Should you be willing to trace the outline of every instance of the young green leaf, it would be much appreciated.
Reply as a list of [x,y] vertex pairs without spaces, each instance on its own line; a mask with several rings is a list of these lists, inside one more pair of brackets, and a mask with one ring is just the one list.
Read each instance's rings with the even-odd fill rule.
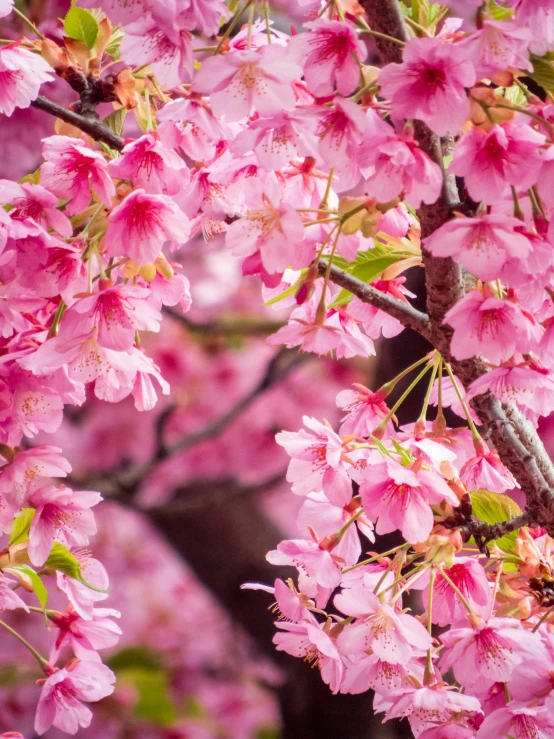
[[[489,524],[494,524],[501,523],[517,516],[521,515],[522,512],[518,504],[506,495],[496,493],[486,490],[476,490],[470,493],[470,497],[474,516],[479,520]],[[513,553],[516,539],[518,533],[514,531],[496,540],[497,546],[503,551],[509,553]]]
[[15,517],[12,530],[9,539],[9,546],[13,546],[28,540],[30,526],[35,514],[35,508],[23,508],[18,516]]
[[48,599],[48,592],[40,577],[30,565],[20,565],[11,569],[20,571],[30,578],[34,592],[43,610],[45,610]]
[[89,49],[93,47],[97,37],[99,28],[97,20],[91,12],[82,8],[73,5],[68,12],[64,20],[64,28],[65,32],[69,38],[78,40],[84,42]]

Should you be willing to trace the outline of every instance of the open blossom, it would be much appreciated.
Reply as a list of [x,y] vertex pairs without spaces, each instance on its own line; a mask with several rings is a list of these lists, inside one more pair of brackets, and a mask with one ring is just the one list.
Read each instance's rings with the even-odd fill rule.
[[13,10],[14,0],[0,0],[0,17],[4,17],[10,14]]
[[126,25],[120,51],[122,58],[126,63],[140,65],[151,64],[153,72],[161,83],[171,86],[177,86],[185,80],[190,80],[193,69],[193,38],[190,31],[178,28],[176,24],[164,22],[147,14],[146,16]]
[[422,38],[409,40],[403,51],[403,62],[399,64],[390,64],[384,67],[379,76],[379,84],[383,95],[392,101],[394,116],[408,119],[415,118],[422,120],[437,134],[456,133],[469,116],[469,103],[465,88],[471,87],[475,82],[475,72],[467,52],[457,45],[447,44],[438,39],[430,38]]
[[378,463],[370,465],[360,487],[364,511],[369,520],[376,522],[376,534],[384,534],[400,529],[403,536],[408,542],[415,543],[427,540],[433,526],[433,513],[430,506],[445,501],[454,506],[458,506],[458,499],[442,477],[430,470],[420,469],[416,472],[390,459]]
[[330,427],[314,419],[305,416],[302,421],[308,430],[303,429],[298,432],[282,432],[276,435],[276,442],[283,447],[291,457],[287,473],[287,481],[292,483],[292,491],[298,495],[305,495],[323,490],[329,500],[339,506],[346,505],[350,500],[352,492],[352,484],[346,470],[347,460],[342,440]]
[[473,200],[490,204],[496,203],[510,184],[524,190],[538,182],[542,161],[539,147],[546,141],[545,136],[527,125],[507,123],[493,126],[488,132],[477,126],[461,137],[454,149],[453,158],[448,169],[457,176],[463,177],[468,191]]
[[160,142],[159,136],[150,131],[138,139],[127,144],[123,149],[120,156],[108,163],[108,172],[112,177],[130,180],[134,186],[142,188],[148,193],[173,195],[189,182],[188,171],[185,163],[177,153],[167,148]]
[[322,159],[329,168],[333,167],[339,180],[334,189],[338,192],[342,192],[355,186],[361,177],[359,157],[360,149],[369,133],[367,117],[355,103],[347,99],[335,98],[332,109],[323,108],[318,118],[317,135],[319,139],[319,152]]
[[436,257],[451,257],[457,262],[462,264],[476,276],[485,281],[497,279],[504,264],[511,258],[525,258],[531,250],[530,240],[520,231],[522,224],[518,219],[503,215],[490,213],[479,218],[458,218],[448,221],[424,241],[426,248]]
[[482,723],[475,739],[488,739],[493,736],[512,736],[518,739],[550,739],[554,726],[552,716],[544,706],[528,706],[515,704],[500,708],[489,714]]
[[267,561],[276,565],[288,565],[296,567],[299,572],[299,587],[302,593],[316,600],[317,607],[323,607],[333,589],[341,583],[341,573],[339,565],[330,552],[314,541],[300,539],[298,540],[287,540],[280,542],[276,550],[270,551],[266,556]]
[[239,121],[249,115],[253,109],[263,115],[273,115],[284,110],[289,111],[295,107],[295,96],[291,83],[294,79],[302,77],[302,68],[295,62],[290,59],[286,49],[276,43],[262,47],[259,51],[245,50],[234,50],[223,56],[217,55],[205,60],[194,78],[194,92],[210,93],[210,100],[214,113],[218,116],[224,116],[227,122]]
[[50,65],[39,55],[14,43],[0,49],[0,113],[11,116],[16,108],[27,108],[38,96],[41,84],[52,80],[54,76]]
[[[453,582],[476,613],[485,618],[490,610],[491,591],[484,568],[475,560],[469,557],[457,557],[451,567],[444,570],[447,577]],[[432,607],[432,622],[440,626],[448,626],[466,616],[467,610],[457,594],[440,572],[436,572],[434,583]],[[422,590],[422,603],[429,603],[430,577],[427,572],[423,577],[417,579],[412,586],[412,590]]]
[[117,643],[122,632],[118,625],[110,619],[119,618],[121,614],[117,610],[109,608],[95,608],[91,619],[83,619],[70,605],[65,613],[57,612],[49,618],[58,631],[55,643],[51,651],[49,658],[51,662],[55,662],[64,646],[70,646],[76,657],[83,660],[100,661],[97,650],[113,646]]
[[209,106],[198,94],[190,99],[178,99],[169,102],[156,113],[159,125],[157,131],[162,142],[171,149],[179,148],[192,159],[198,161],[208,160],[213,158],[218,143],[229,138],[230,134],[228,127],[214,116]]
[[510,359],[517,352],[526,353],[535,348],[540,338],[540,328],[529,313],[523,311],[516,302],[489,297],[479,291],[470,291],[445,315],[445,322],[454,328],[454,332],[451,345],[453,356],[460,360],[482,355],[494,364],[499,364]]
[[53,726],[69,734],[76,734],[80,727],[87,728],[90,724],[92,717],[92,711],[82,704],[81,701],[92,702],[98,701],[112,693],[115,677],[111,670],[100,662],[73,659],[62,669],[55,668],[44,682],[39,700],[35,722],[35,730],[40,736]]
[[522,629],[520,623],[514,619],[500,618],[493,618],[486,622],[482,621],[472,629],[470,625],[453,628],[441,635],[441,640],[445,646],[441,658],[441,666],[446,669],[452,668],[457,681],[465,686],[472,686],[479,678],[491,684],[497,682],[507,682],[511,678],[514,668],[525,659],[532,658],[535,653],[540,655],[541,643],[539,635]]
[[338,643],[340,650],[346,654],[358,654],[370,649],[382,660],[392,664],[406,664],[415,656],[423,654],[431,645],[431,638],[422,624],[409,614],[397,612],[387,604],[383,604],[375,594],[363,588],[345,589],[333,599],[334,605],[344,614],[355,618],[354,622],[346,626],[339,636]]
[[317,145],[314,127],[312,119],[300,113],[282,112],[269,117],[258,118],[250,122],[247,128],[240,132],[232,142],[230,146],[232,153],[236,156],[242,156],[252,149],[260,163],[268,171],[282,169],[297,156],[310,156],[317,157]]
[[386,393],[379,390],[374,393],[362,385],[356,383],[349,389],[343,390],[337,395],[336,403],[346,414],[341,420],[340,434],[343,436],[351,434],[362,437],[366,437],[372,433],[375,428],[389,413],[389,409],[385,403]]
[[245,216],[230,225],[226,234],[226,243],[235,256],[246,257],[260,250],[262,263],[266,271],[270,274],[283,272],[289,266],[296,269],[307,266],[313,257],[311,249],[301,248],[304,237],[304,227],[300,216],[292,206],[280,200],[280,190],[276,183],[272,187],[269,181],[257,200],[252,198],[251,202],[254,207],[246,212]]
[[147,194],[141,187],[132,192],[115,208],[111,212],[108,219],[109,223],[105,238],[105,247],[110,256],[128,256],[139,264],[153,263],[158,256],[165,242],[170,242],[173,248],[188,241],[190,234],[189,220],[169,196]]
[[341,95],[346,97],[354,92],[359,85],[360,75],[359,62],[363,62],[367,55],[367,47],[357,36],[355,27],[350,22],[319,19],[303,25],[310,31],[292,37],[288,47],[293,58],[303,66],[304,78],[309,89],[318,97],[324,97],[333,94],[335,87]]
[[476,69],[477,78],[490,77],[497,72],[513,68],[523,69],[532,71],[532,65],[529,58],[528,47],[531,39],[531,35],[528,30],[519,26],[515,23],[506,20],[496,21],[487,19],[483,21],[481,28],[460,44],[461,48],[465,48]]
[[22,608],[28,612],[29,610],[27,605],[13,589],[16,582],[0,573],[0,612],[7,610],[12,610]]
[[554,48],[554,5],[552,0],[517,0],[513,4],[516,8],[516,20],[527,28],[530,33],[530,50],[535,54],[541,56]]
[[64,316],[59,335],[62,341],[68,341],[80,335],[96,330],[98,343],[103,347],[121,351],[130,350],[135,342],[135,332],[142,330],[156,332],[160,329],[161,313],[148,303],[149,292],[147,288],[130,285],[115,285],[92,295],[77,300]]
[[11,499],[18,508],[25,506],[28,497],[41,483],[44,478],[65,477],[71,470],[71,466],[61,454],[61,449],[57,447],[44,445],[38,445],[29,449],[20,451],[6,464],[0,468],[0,495],[4,501],[7,498]]
[[403,193],[405,202],[414,208],[419,208],[422,202],[429,204],[435,203],[440,194],[443,182],[443,175],[439,166],[424,152],[410,134],[397,135],[390,125],[385,125],[375,113],[374,115],[378,122],[374,134],[368,137],[362,146],[360,154],[365,193],[383,203],[390,202]]
[[469,491],[483,489],[501,493],[519,486],[512,474],[501,461],[496,451],[489,449],[483,441],[476,445],[476,456],[470,459],[465,463],[460,471],[460,478],[464,483]]
[[115,193],[115,186],[107,171],[107,162],[101,153],[90,148],[85,139],[79,139],[56,135],[43,140],[43,155],[46,160],[41,168],[41,184],[59,197],[70,200],[66,207],[66,214],[72,215],[83,211],[91,201],[91,187],[103,203],[109,206]]
[[46,189],[40,185],[31,183],[17,183],[7,180],[0,180],[0,202],[12,204],[14,208],[11,212],[11,217],[18,219],[32,218],[38,224],[47,230],[51,227],[64,237],[68,239],[73,233],[73,228],[70,221],[64,213],[57,209],[58,198]]
[[93,512],[89,509],[102,500],[100,494],[92,491],[75,491],[63,486],[47,486],[34,491],[30,500],[31,506],[35,508],[35,514],[31,524],[29,535],[29,556],[33,564],[40,566],[44,564],[55,541],[72,545],[80,546],[88,544],[89,536],[96,532],[96,526]]

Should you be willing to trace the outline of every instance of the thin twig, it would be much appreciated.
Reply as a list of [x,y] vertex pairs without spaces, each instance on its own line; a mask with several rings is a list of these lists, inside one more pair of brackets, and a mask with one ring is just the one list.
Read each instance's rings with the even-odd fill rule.
[[37,108],[57,117],[70,124],[75,126],[95,140],[103,142],[113,149],[120,151],[124,145],[124,139],[116,133],[108,126],[96,118],[91,116],[85,116],[74,112],[40,95],[32,103],[33,107]]

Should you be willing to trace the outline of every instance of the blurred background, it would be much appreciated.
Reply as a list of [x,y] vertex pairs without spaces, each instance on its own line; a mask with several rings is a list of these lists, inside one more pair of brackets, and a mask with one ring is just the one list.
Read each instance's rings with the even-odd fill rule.
[[[171,395],[162,397],[154,411],[138,413],[130,399],[114,405],[91,398],[80,409],[70,409],[57,437],[37,436],[35,442],[59,445],[72,465],[71,486],[101,490],[106,501],[97,508],[98,531],[91,554],[105,565],[110,577],[111,596],[100,605],[120,610],[123,635],[118,647],[102,655],[118,677],[115,694],[94,707],[95,718],[89,730],[81,730],[77,737],[107,739],[387,739],[412,736],[407,724],[381,724],[371,711],[372,695],[333,696],[310,665],[274,650],[270,595],[239,589],[243,582],[271,583],[295,575],[292,569],[269,566],[264,557],[282,539],[301,535],[295,519],[302,500],[292,494],[284,479],[289,458],[273,439],[278,430],[298,430],[304,414],[337,423],[336,393],[356,381],[375,388],[418,358],[426,349],[420,338],[407,332],[379,347],[377,361],[335,361],[268,346],[264,340],[285,320],[289,310],[263,308],[259,280],[241,276],[240,263],[224,250],[221,235],[206,242],[201,237],[175,256],[192,285],[193,308],[184,316],[177,310],[169,309],[159,335],[148,337],[148,351],[171,386]],[[0,731],[18,730],[31,739],[37,695],[35,665],[16,641],[2,637],[0,656]],[[53,118],[31,108],[0,118],[0,177],[17,179],[33,171],[40,162],[40,139],[53,133]],[[17,3],[47,35],[59,36],[57,18],[65,16],[70,2]],[[54,638],[27,615],[14,614],[9,622],[46,654]],[[48,85],[49,98],[67,105],[75,96],[60,80]],[[402,407],[402,423],[416,419],[420,400],[415,392]],[[25,29],[3,23],[2,38],[18,38]],[[396,543],[393,537],[382,537],[370,548],[382,552]],[[66,608],[62,597],[48,607]],[[51,729],[45,737],[55,739],[60,733]]]

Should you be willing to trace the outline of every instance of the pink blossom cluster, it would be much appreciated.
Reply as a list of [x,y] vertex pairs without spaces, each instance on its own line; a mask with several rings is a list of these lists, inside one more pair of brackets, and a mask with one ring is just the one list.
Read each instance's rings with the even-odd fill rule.
[[[404,329],[398,319],[334,284],[330,269],[340,267],[395,304],[409,308],[405,271],[420,267],[425,257],[450,258],[467,272],[469,289],[444,317],[452,332],[451,355],[459,361],[480,357],[485,371],[465,389],[436,350],[409,369],[420,371],[407,392],[427,375],[427,394],[418,422],[399,428],[395,414],[406,394],[393,404],[389,398],[407,371],[374,392],[359,384],[336,397],[344,415],[337,434],[329,423],[306,416],[302,431],[278,433],[277,442],[291,456],[287,477],[294,494],[305,498],[297,518],[303,538],[285,540],[267,556],[272,564],[297,568],[298,582],[277,580],[272,591],[279,613],[276,648],[315,663],[333,692],[375,691],[374,709],[389,718],[406,717],[416,737],[554,736],[552,688],[552,540],[543,529],[525,529],[490,548],[463,530],[480,503],[508,510],[517,481],[480,434],[468,402],[490,391],[501,401],[517,405],[532,426],[554,410],[554,195],[554,117],[550,96],[539,97],[520,78],[535,73],[536,56],[554,51],[554,3],[519,0],[503,4],[467,2],[461,18],[443,15],[402,43],[401,60],[378,68],[367,65],[373,32],[357,2],[307,3],[300,33],[283,34],[254,3],[232,15],[220,0],[176,4],[152,0],[103,2],[105,46],[63,48],[49,39],[21,40],[0,48],[0,111],[8,116],[35,103],[44,83],[78,73],[107,80],[112,61],[122,64],[110,81],[115,112],[133,110],[142,134],[124,140],[120,152],[81,131],[65,122],[42,141],[42,165],[20,182],[0,181],[0,450],[6,463],[0,470],[0,528],[9,538],[0,557],[0,610],[29,609],[16,588],[34,591],[57,635],[48,660],[35,653],[44,673],[35,724],[39,735],[53,726],[72,734],[91,723],[87,705],[112,693],[114,677],[97,653],[118,641],[117,610],[95,606],[106,597],[107,579],[103,566],[85,551],[96,528],[93,510],[101,494],[54,483],[72,470],[57,446],[27,444],[36,434],[58,432],[65,405],[82,406],[88,393],[111,404],[131,397],[137,411],[150,411],[170,387],[141,344],[141,334],[159,331],[163,305],[190,308],[189,282],[170,255],[193,242],[199,250],[222,242],[247,275],[259,276],[267,303],[292,308],[288,321],[267,342],[339,358],[374,356],[376,339],[394,337]],[[422,235],[417,212],[437,203],[453,178],[460,180],[462,200],[434,232]],[[41,569],[57,569],[56,584],[70,602],[65,612],[45,610]],[[417,137],[421,126],[453,143],[444,170]],[[404,542],[386,554],[361,552],[379,536],[399,531]],[[111,22],[121,25],[121,45],[110,57]],[[449,427],[442,410],[449,405],[468,425]],[[75,656],[61,668],[55,665],[66,646]],[[419,614],[406,597],[422,590]],[[433,421],[427,415],[431,404],[439,408]]]

